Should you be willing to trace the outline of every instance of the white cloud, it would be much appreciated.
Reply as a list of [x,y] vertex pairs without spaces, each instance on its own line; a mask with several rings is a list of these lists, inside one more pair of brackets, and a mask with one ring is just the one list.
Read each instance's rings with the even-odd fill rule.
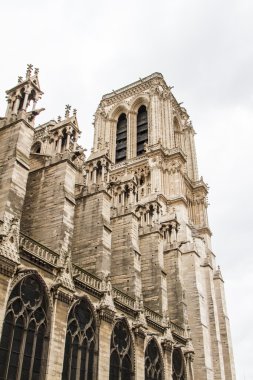
[[40,118],[40,123],[63,113],[65,104],[69,103],[78,109],[79,124],[82,130],[82,143],[90,147],[92,143],[92,118],[101,97],[105,93],[129,83],[156,71],[162,72],[168,83],[175,86],[174,92],[179,101],[183,101],[192,118],[197,135],[196,140],[200,173],[210,185],[210,224],[214,233],[213,246],[223,270],[234,341],[235,360],[238,371],[238,379],[253,379],[252,361],[250,357],[253,336],[250,326],[252,315],[252,257],[251,252],[253,189],[252,168],[253,112],[252,69],[253,65],[252,22],[253,3],[249,0],[155,0],[124,1],[114,0],[88,2],[79,0],[69,1],[58,0],[41,2],[12,0],[1,5],[1,19],[0,28],[1,42],[0,105],[2,115],[5,111],[4,91],[16,83],[17,76],[24,74],[27,62],[40,67],[40,81],[45,94],[40,106],[46,106],[46,110]]

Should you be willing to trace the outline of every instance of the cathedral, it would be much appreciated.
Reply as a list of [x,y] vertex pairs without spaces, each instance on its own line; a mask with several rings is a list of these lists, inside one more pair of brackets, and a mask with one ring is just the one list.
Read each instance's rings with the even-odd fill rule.
[[160,73],[155,73],[103,96],[96,111],[94,121],[94,145],[88,158],[78,142],[80,134],[76,111],[67,104],[64,117],[36,126],[36,116],[44,110],[37,105],[43,94],[39,81],[39,70],[28,65],[25,77],[19,77],[16,85],[7,92],[7,104],[5,116],[0,117],[0,380],[236,380],[228,315],[226,309],[223,278],[211,246],[211,231],[208,223],[207,206],[208,187],[198,172],[194,140],[194,130],[187,111],[177,101]]

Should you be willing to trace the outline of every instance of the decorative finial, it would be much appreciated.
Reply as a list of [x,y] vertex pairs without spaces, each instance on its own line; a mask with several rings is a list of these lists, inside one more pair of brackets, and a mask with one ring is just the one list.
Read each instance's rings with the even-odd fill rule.
[[69,104],[65,106],[65,118],[68,118],[70,114],[71,107]]
[[34,70],[34,74],[37,75],[39,72],[39,68],[35,68]]
[[18,83],[22,83],[23,79],[23,77],[22,76],[18,76]]
[[61,122],[61,116],[59,115],[57,119],[58,122]]
[[27,65],[26,78],[29,78],[30,77],[32,72],[33,66],[32,64],[29,64]]
[[76,116],[77,112],[77,109],[73,109],[73,116]]

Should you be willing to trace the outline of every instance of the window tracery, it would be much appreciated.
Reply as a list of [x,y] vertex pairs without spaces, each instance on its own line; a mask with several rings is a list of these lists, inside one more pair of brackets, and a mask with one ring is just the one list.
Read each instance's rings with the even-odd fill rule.
[[36,277],[32,275],[24,277],[13,289],[9,298],[7,309],[4,321],[0,345],[0,379],[17,380],[34,380],[41,379],[41,374],[44,373],[46,363],[44,354],[45,350],[48,325],[48,320],[47,316],[48,310],[48,303],[44,290]]
[[88,302],[84,299],[82,299],[73,306],[70,312],[68,319],[67,331],[65,345],[64,363],[62,376],[62,380],[92,380],[94,375],[94,364],[95,341],[96,325],[94,315]]
[[145,352],[145,380],[162,380],[162,363],[160,353],[157,345],[154,339],[152,339],[148,344],[146,349]]
[[184,364],[183,357],[182,353],[180,349],[174,349],[173,351],[172,358],[173,376],[173,380],[186,380],[185,376],[184,375]]
[[109,380],[133,380],[132,350],[131,343],[131,338],[126,323],[123,321],[118,321],[115,326],[112,333],[111,342],[110,367],[110,371]]

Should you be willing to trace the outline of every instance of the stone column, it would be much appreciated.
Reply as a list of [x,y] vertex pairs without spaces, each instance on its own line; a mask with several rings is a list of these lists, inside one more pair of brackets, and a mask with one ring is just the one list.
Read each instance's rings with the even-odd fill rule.
[[57,153],[61,153],[62,140],[62,136],[59,136],[57,147]]
[[72,299],[73,293],[66,289],[61,286],[57,288],[54,294],[54,306],[51,323],[51,328],[49,350],[46,375],[46,380],[53,380],[51,379],[59,380],[62,378],[62,374],[64,358],[65,342],[67,326],[68,310],[69,312],[70,304]]
[[16,270],[17,264],[17,263],[12,262],[1,256],[0,257],[0,338],[1,340],[1,335],[6,309],[7,304],[9,296],[9,289],[12,278]]
[[173,341],[167,339],[163,339],[162,341],[162,345],[164,352],[164,365],[165,379],[171,379],[172,371],[172,355],[173,345]]
[[113,328],[113,324],[115,313],[115,307],[113,301],[111,290],[111,283],[108,277],[104,285],[104,295],[97,310],[99,315],[100,322],[99,331],[99,342],[98,365],[98,373],[97,380],[109,380],[110,362],[110,348],[111,336]]
[[23,100],[22,109],[24,112],[26,109],[28,99],[29,95],[29,91],[27,90],[25,93],[24,102]]
[[145,337],[146,335],[144,330],[140,328],[136,328],[134,329],[135,341],[135,374],[134,378],[140,380],[145,380],[145,352],[144,347]]

